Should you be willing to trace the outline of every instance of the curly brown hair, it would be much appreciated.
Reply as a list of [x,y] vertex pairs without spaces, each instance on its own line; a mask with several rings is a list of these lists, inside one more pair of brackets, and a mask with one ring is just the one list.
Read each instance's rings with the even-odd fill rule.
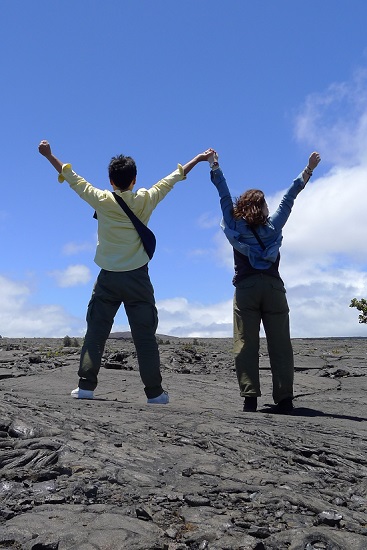
[[265,225],[267,218],[263,211],[263,207],[265,203],[265,197],[263,191],[256,189],[249,189],[239,197],[235,199],[233,210],[233,214],[236,219],[244,218],[249,225]]

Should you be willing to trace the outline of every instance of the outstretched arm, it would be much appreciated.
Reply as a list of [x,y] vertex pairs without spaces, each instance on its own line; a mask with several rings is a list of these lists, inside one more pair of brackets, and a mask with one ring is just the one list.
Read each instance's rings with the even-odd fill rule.
[[302,172],[303,184],[301,178],[298,177],[284,195],[277,210],[270,218],[272,223],[277,230],[281,230],[284,226],[288,219],[294,204],[295,199],[302,190],[311,177],[314,170],[321,160],[320,154],[314,151],[309,158],[308,164]]
[[38,148],[40,154],[44,156],[52,165],[58,172],[59,173],[61,173],[63,164],[61,161],[54,156],[51,150],[50,144],[46,140],[42,140],[39,145]]
[[195,166],[200,162],[208,160],[210,156],[214,153],[214,149],[207,149],[206,151],[200,154],[195,157],[190,161],[184,165],[183,166],[184,173],[185,177],[194,167]]
[[210,167],[210,177],[213,184],[214,184],[218,191],[220,199],[220,203],[223,215],[223,218],[227,227],[234,229],[235,227],[235,221],[233,217],[233,203],[231,195],[225,178],[221,169],[219,165],[217,152],[212,150],[211,154],[207,160],[208,160]]
[[309,159],[308,164],[305,168],[302,174],[303,180],[306,185],[312,175],[313,171],[317,166],[321,160],[320,154],[316,152],[314,152],[310,155]]

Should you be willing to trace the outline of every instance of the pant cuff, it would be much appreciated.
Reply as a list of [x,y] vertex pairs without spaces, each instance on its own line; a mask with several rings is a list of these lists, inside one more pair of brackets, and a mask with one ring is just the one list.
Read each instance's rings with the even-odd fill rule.
[[161,385],[160,386],[150,387],[145,387],[144,390],[147,398],[149,399],[157,397],[163,393],[164,391]]
[[85,390],[94,391],[96,387],[96,385],[84,378],[80,378],[79,381],[78,387],[81,389]]

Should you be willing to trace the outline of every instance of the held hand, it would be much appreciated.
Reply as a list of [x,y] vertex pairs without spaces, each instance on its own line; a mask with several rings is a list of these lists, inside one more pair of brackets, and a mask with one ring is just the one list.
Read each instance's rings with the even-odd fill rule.
[[185,177],[192,169],[195,166],[200,162],[205,161],[210,161],[210,157],[215,157],[213,156],[217,154],[216,153],[212,148],[208,149],[202,153],[197,155],[190,161],[183,166],[184,173]]
[[42,140],[39,145],[38,147],[39,153],[47,158],[51,157],[51,149],[50,145],[47,140]]
[[210,148],[205,151],[197,156],[198,160],[198,162],[205,161],[209,161],[211,156],[212,157],[217,154],[216,153],[214,149]]
[[308,168],[312,171],[315,169],[321,160],[320,154],[318,152],[314,152],[310,155],[308,163]]

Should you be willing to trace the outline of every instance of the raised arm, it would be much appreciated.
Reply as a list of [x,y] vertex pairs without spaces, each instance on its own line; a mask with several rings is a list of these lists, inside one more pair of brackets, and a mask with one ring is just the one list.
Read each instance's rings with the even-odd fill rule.
[[38,149],[41,155],[42,155],[46,158],[57,171],[59,173],[61,173],[62,169],[63,163],[53,155],[50,144],[46,140],[42,140],[39,145]]
[[224,220],[227,226],[227,227],[234,228],[235,226],[235,221],[233,217],[233,201],[225,178],[221,169],[219,165],[218,159],[218,155],[216,151],[212,151],[212,153],[207,160],[208,160],[211,169],[210,173],[210,177],[212,182],[217,189],[220,199],[220,204]]
[[214,150],[212,149],[207,149],[207,150],[200,154],[199,154],[191,160],[184,165],[183,166],[184,173],[185,177],[194,167],[194,166],[200,162],[205,161],[207,161],[212,154],[213,156]]
[[308,164],[303,171],[302,174],[303,180],[306,185],[313,173],[313,171],[317,166],[321,160],[320,154],[318,152],[314,152],[310,155],[309,159]]
[[272,223],[277,230],[281,230],[284,226],[288,219],[294,204],[294,202],[299,193],[302,191],[312,175],[313,171],[321,160],[320,154],[314,151],[309,158],[308,164],[298,178],[294,180],[294,181],[283,197],[275,213],[270,218]]

